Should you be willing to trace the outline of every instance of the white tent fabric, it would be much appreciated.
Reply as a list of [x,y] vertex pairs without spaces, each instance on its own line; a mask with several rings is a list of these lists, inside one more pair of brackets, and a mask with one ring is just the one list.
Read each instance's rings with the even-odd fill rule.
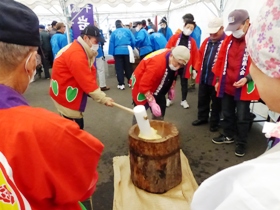
[[160,20],[163,16],[167,16],[170,27],[174,33],[178,28],[182,28],[183,26],[182,16],[187,13],[192,13],[198,26],[202,29],[202,40],[207,37],[206,28],[207,28],[208,20],[215,16],[222,16],[224,20],[224,24],[227,25],[227,17],[230,12],[235,9],[245,9],[249,11],[251,21],[256,18],[261,6],[267,0],[258,0],[257,4],[255,0],[237,0],[233,1],[227,0],[17,0],[33,9],[38,16],[41,22],[46,23],[51,23],[51,20],[66,21],[67,9],[70,4],[74,4],[75,6],[82,7],[89,3],[95,7],[95,15],[99,21],[101,28],[108,30],[111,24],[112,26],[116,19],[121,19],[125,24],[132,20],[136,21],[149,18],[153,19],[157,15]]
[[249,0],[243,1],[245,0],[224,1],[224,6],[223,10],[221,14],[217,11],[220,10],[219,5],[219,0],[214,4],[210,4],[202,1],[202,2],[185,7],[177,8],[171,10],[169,16],[169,20],[170,18],[169,25],[174,33],[178,28],[182,28],[183,26],[182,16],[187,13],[192,13],[198,26],[202,29],[202,41],[208,36],[205,29],[207,28],[208,22],[213,17],[221,15],[224,21],[224,26],[228,25],[228,14],[232,11],[236,9],[246,9],[249,13],[251,22],[256,18],[262,6],[266,0],[257,0],[257,4],[255,0]]

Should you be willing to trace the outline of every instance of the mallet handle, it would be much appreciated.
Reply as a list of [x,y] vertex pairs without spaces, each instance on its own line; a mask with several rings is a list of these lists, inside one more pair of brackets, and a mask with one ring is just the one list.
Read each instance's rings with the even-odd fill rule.
[[121,105],[117,103],[113,102],[113,105],[119,108],[129,112],[132,114],[134,114],[134,113],[133,109],[131,109],[127,107]]

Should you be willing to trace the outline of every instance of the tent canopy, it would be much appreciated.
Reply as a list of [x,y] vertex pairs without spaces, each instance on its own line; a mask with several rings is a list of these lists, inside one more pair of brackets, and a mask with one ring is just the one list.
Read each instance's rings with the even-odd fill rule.
[[208,24],[208,20],[216,16],[221,16],[224,20],[224,25],[227,25],[227,16],[233,9],[247,9],[252,20],[256,18],[261,7],[266,0],[258,0],[257,5],[255,0],[237,0],[233,1],[227,0],[16,0],[30,7],[38,16],[41,23],[48,24],[52,22],[52,20],[62,21],[66,21],[69,16],[69,5],[73,4],[78,7],[83,7],[90,2],[95,8],[95,17],[99,21],[101,28],[108,30],[109,26],[114,25],[115,20],[120,19],[125,23],[129,23],[133,20],[140,20],[149,18],[153,19],[157,15],[159,19],[167,15],[168,23],[174,33],[178,28],[182,28],[183,26],[182,16],[187,13],[192,13],[198,26],[200,26],[202,30],[202,40],[208,35],[205,32]]
[[[58,18],[63,21],[67,15],[67,8],[72,4],[76,6],[81,8],[87,4],[92,4],[96,9],[95,14],[103,16],[110,15],[110,19],[119,18],[128,18],[126,17],[134,18],[148,16],[153,16],[161,14],[166,15],[170,11],[180,7],[185,7],[192,4],[202,2],[201,0],[16,0],[22,3],[33,9],[40,19],[51,19]],[[211,0],[204,0],[204,2],[211,2]]]

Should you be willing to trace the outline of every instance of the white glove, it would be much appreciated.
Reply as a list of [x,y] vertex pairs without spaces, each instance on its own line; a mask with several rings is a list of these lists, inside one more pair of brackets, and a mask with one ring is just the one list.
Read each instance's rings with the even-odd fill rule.
[[196,79],[197,75],[197,73],[194,69],[192,72],[192,79]]

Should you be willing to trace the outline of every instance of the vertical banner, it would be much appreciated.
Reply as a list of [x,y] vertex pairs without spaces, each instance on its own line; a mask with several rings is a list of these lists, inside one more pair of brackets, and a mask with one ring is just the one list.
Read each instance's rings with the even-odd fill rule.
[[91,24],[92,26],[94,23],[94,16],[93,5],[89,4],[88,4],[82,8],[76,7],[76,6],[72,4],[70,6],[71,16],[73,35],[74,39],[75,39],[80,35],[82,30],[84,30],[87,26]]

